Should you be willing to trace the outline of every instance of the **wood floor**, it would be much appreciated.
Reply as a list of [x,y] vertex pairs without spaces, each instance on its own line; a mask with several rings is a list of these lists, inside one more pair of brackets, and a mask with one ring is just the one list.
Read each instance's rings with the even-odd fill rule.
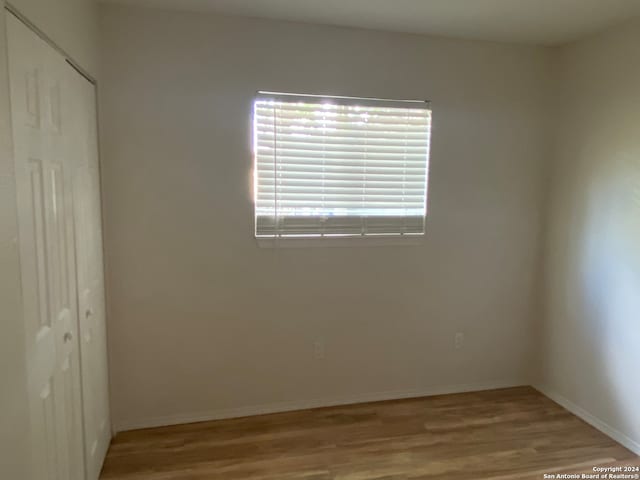
[[508,389],[329,408],[126,432],[118,435],[111,446],[101,478],[124,480],[222,479],[227,480],[318,480],[519,479],[542,479],[545,473],[590,473],[595,465],[640,465],[638,457],[531,388],[521,387]]

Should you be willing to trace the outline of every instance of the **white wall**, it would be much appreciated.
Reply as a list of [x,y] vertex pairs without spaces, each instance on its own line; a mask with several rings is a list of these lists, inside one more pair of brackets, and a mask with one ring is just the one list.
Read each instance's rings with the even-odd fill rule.
[[[107,253],[110,275],[110,344],[115,423],[127,427],[254,411],[253,406],[281,407],[453,389],[458,385],[474,386],[530,383],[533,317],[538,315],[536,269],[539,243],[542,165],[547,161],[546,129],[549,56],[547,50],[290,23],[103,6],[100,14],[104,80],[100,98],[107,220]],[[433,101],[434,121],[428,231],[424,245],[403,247],[259,249],[254,241],[251,190],[250,114],[253,95],[258,89],[393,98],[425,98]],[[326,360],[314,360],[313,343],[318,337],[326,341]],[[465,349],[454,351],[454,333],[466,333]]]
[[558,54],[559,79],[557,149],[553,180],[549,234],[547,245],[547,282],[546,321],[543,326],[543,338],[541,383],[545,391],[573,404],[601,422],[601,426],[640,453],[640,223],[640,58],[637,53],[640,42],[640,20],[564,48]]
[[49,37],[73,59],[94,77],[98,77],[97,36],[97,0],[7,0],[10,4],[26,17]]
[[[22,303],[20,287],[20,272],[17,237],[16,205],[7,62],[4,0],[0,0],[0,315],[0,413],[0,479],[30,480],[29,468],[30,456],[28,432],[29,422],[26,382],[25,340],[22,319]],[[11,3],[68,52],[87,70],[95,75],[97,71],[96,38],[96,10],[93,0],[15,0]]]

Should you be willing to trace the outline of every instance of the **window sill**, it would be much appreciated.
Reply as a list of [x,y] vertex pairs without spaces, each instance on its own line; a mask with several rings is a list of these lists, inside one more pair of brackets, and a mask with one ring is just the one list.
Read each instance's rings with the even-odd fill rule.
[[259,248],[307,248],[330,247],[374,247],[397,246],[417,246],[425,244],[425,235],[387,236],[364,236],[322,237],[275,238],[261,237],[256,238],[257,244]]

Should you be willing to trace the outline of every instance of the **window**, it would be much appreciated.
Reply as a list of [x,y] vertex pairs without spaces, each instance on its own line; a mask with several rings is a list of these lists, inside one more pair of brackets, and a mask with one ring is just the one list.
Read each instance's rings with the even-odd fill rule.
[[417,236],[424,234],[431,121],[431,111],[428,103],[420,101],[393,101],[353,98],[261,93],[254,103],[255,207],[255,234],[257,238],[310,237]]

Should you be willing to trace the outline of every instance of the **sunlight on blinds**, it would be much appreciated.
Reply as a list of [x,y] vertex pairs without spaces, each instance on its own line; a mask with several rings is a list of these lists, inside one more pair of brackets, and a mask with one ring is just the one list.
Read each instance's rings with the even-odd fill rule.
[[338,101],[329,97],[290,97],[279,95],[274,97],[262,96],[254,103],[255,208],[257,237],[408,235],[424,235],[431,122],[431,111],[426,102],[394,102],[371,100]]

